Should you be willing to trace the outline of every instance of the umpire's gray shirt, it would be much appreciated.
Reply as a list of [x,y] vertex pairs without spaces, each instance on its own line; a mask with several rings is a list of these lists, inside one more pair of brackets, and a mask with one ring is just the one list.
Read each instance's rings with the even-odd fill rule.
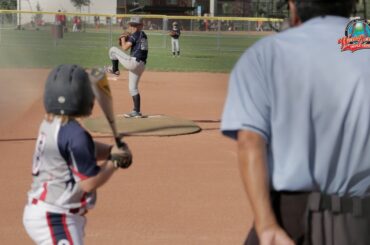
[[369,195],[370,177],[370,50],[360,50],[353,53],[349,51],[341,52],[338,41],[344,34],[348,19],[331,16],[313,18],[300,26],[263,39],[256,43],[243,54],[231,73],[227,97],[223,113],[221,129],[225,135],[236,138],[236,131],[243,129],[255,131],[264,137],[268,144],[269,169],[272,186],[274,190],[301,191],[321,191],[331,194],[358,196]]

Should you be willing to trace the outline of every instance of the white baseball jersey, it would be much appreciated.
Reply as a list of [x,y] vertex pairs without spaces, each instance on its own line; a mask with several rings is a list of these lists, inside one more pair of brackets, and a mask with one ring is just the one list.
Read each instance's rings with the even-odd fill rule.
[[78,182],[87,178],[97,175],[101,168],[96,164],[95,149],[95,145],[90,135],[81,127],[77,121],[72,120],[63,125],[58,117],[51,122],[44,120],[41,125],[33,159],[33,168],[32,166],[33,182],[32,187],[28,194],[29,198],[45,202],[51,205],[66,209],[85,208],[90,208],[95,204],[96,193],[86,193],[79,187]]
[[60,118],[57,117],[51,122],[44,120],[41,125],[33,159],[33,165],[32,169],[33,181],[31,189],[28,193],[28,202],[24,209],[23,222],[25,229],[29,235],[36,244],[75,245],[82,245],[86,220],[84,215],[87,209],[92,208],[96,200],[96,193],[85,193],[79,186],[78,182],[87,178],[97,175],[101,168],[96,164],[95,151],[95,146],[90,134],[83,129],[76,120],[71,120],[63,125]]

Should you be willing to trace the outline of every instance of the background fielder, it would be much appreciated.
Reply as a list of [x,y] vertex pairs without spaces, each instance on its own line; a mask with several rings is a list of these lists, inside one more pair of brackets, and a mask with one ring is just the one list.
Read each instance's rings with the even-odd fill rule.
[[172,24],[172,28],[170,32],[171,40],[171,49],[173,57],[180,56],[180,49],[179,38],[181,34],[181,32],[179,26],[177,22],[173,22]]

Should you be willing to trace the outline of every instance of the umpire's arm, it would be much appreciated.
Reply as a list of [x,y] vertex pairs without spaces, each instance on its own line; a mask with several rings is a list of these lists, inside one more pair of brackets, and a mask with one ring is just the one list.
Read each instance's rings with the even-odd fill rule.
[[238,158],[239,166],[243,183],[254,214],[255,228],[259,238],[261,245],[285,244],[286,245],[294,244],[292,240],[287,236],[283,229],[279,226],[277,222],[271,206],[267,164],[266,149],[266,141],[261,135],[255,132],[247,130],[240,130],[237,137],[238,147]]

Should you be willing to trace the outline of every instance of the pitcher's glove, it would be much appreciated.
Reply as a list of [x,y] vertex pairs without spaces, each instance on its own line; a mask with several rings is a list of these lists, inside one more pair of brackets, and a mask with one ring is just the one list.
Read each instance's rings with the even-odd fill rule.
[[131,165],[132,161],[132,154],[129,148],[128,148],[127,144],[123,143],[119,148],[117,146],[113,146],[113,147],[110,154],[110,159],[113,163],[116,168],[127,168]]
[[176,32],[172,30],[169,32],[170,37],[171,36],[172,37],[176,36]]
[[128,41],[128,39],[130,35],[130,33],[128,32],[124,32],[119,36],[118,41],[119,46],[123,45],[122,44],[122,40],[123,38],[124,42]]

